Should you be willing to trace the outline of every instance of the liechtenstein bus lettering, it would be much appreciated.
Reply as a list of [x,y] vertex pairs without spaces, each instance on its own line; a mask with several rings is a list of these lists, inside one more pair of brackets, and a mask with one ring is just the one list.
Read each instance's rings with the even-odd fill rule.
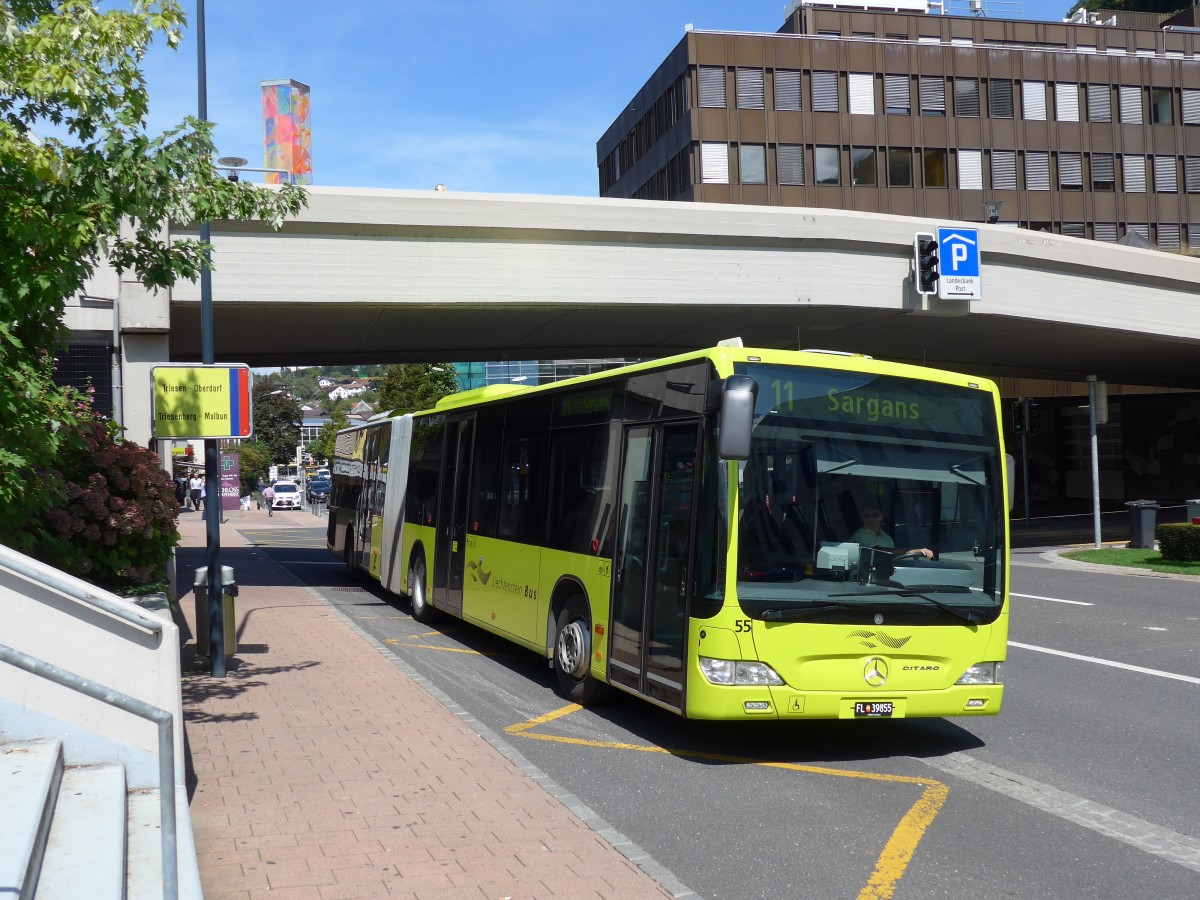
[[[448,396],[431,411],[378,418],[337,435],[327,543],[352,571],[365,570],[388,590],[408,596],[416,620],[452,615],[543,655],[553,665],[563,694],[580,703],[595,702],[615,688],[695,719],[848,718],[995,715],[1001,708],[1008,622],[1008,463],[1001,440],[999,394],[989,380],[851,355],[748,349],[734,343],[543,386],[498,385]],[[860,528],[867,510],[883,513],[885,540]]]

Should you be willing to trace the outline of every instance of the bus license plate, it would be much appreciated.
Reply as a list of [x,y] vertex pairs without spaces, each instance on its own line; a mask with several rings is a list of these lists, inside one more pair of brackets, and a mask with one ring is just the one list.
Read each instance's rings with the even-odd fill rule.
[[855,702],[854,707],[854,714],[856,718],[864,717],[866,718],[889,717],[893,716],[894,704],[890,701],[874,701],[872,702]]

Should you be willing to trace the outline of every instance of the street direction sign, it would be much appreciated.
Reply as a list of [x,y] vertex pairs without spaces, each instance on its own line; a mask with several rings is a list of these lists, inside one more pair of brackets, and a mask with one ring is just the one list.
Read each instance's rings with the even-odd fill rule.
[[942,299],[958,299],[975,300],[982,299],[981,259],[979,247],[978,233],[977,229],[938,227],[940,274],[938,282],[938,297]]
[[156,438],[246,438],[252,434],[251,375],[247,365],[222,366],[212,365],[189,366],[179,365],[161,365],[152,368],[154,414],[153,431]]

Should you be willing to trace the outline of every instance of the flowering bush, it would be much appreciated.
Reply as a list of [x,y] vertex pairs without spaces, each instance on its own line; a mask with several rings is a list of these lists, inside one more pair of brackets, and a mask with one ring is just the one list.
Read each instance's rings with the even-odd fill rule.
[[179,539],[176,523],[178,512],[173,483],[156,454],[131,442],[115,440],[107,422],[92,417],[75,426],[75,440],[65,442],[58,459],[59,467],[44,474],[43,478],[58,480],[65,489],[65,499],[48,507],[33,526],[39,532],[31,553],[41,560],[116,593],[136,593],[138,588],[162,580],[170,552]]

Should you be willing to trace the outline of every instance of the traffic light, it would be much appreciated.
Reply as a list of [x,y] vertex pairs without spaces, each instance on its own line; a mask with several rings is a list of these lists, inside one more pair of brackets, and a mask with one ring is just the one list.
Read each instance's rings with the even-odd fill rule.
[[1025,400],[1026,406],[1026,423],[1028,431],[1031,435],[1036,433],[1038,426],[1039,413],[1037,401],[1031,398]]
[[1026,410],[1025,401],[1018,399],[1012,400],[1012,415],[1013,429],[1014,433],[1020,434],[1026,430],[1026,419],[1025,421]]
[[939,249],[937,240],[932,234],[924,233],[918,233],[914,239],[916,281],[919,294],[929,294],[936,293],[938,287],[939,273]]

